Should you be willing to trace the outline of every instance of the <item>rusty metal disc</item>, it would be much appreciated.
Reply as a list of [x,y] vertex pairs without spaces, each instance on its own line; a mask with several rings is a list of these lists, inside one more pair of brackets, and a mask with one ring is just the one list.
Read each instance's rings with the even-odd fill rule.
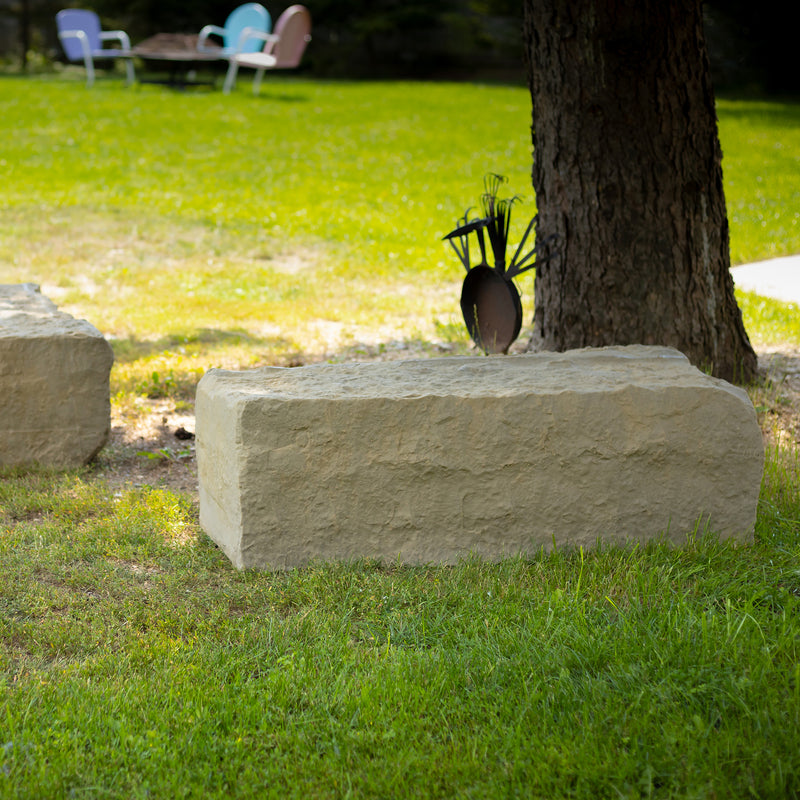
[[462,286],[461,305],[462,313],[470,335],[474,342],[486,353],[505,353],[520,333],[522,319],[522,307],[519,293],[514,284],[486,265],[480,265],[469,270]]

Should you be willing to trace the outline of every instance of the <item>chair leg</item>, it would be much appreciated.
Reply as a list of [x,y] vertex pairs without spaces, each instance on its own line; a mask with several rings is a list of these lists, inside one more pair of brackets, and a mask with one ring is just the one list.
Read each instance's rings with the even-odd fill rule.
[[81,47],[83,59],[87,75],[87,88],[91,88],[93,86],[95,76],[93,63],[93,59],[86,34],[81,31],[77,38],[79,40]]
[[82,56],[87,76],[87,88],[93,87],[95,75],[93,63],[93,59],[87,36],[84,31],[76,31],[74,32],[67,32],[67,35],[78,39],[81,49]]
[[126,74],[126,85],[132,85],[135,81],[135,75],[133,63],[132,58],[125,58]]
[[257,69],[254,77],[253,84],[253,94],[258,95],[260,89],[261,81],[263,77],[264,73],[264,69]]
[[87,88],[91,88],[93,86],[95,78],[95,73],[93,64],[93,60],[90,54],[83,57],[87,75]]
[[223,93],[228,95],[235,84],[238,70],[238,64],[234,59],[230,59],[229,66],[223,86]]

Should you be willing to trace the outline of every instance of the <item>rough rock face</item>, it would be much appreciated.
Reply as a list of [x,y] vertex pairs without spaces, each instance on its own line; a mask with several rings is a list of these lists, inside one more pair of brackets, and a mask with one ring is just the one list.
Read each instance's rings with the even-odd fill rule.
[[271,368],[242,372],[212,370],[199,382],[196,416],[201,524],[237,567],[286,568],[317,560],[369,557],[408,562],[451,562],[472,552],[489,559],[538,551],[543,545],[588,546],[603,541],[644,541],[663,534],[679,545],[699,525],[742,540],[752,536],[763,465],[763,442],[754,409],[745,391],[700,373],[680,352],[666,348],[635,346],[507,357],[447,358],[415,361]]
[[78,466],[91,460],[107,441],[110,427],[109,373],[113,362],[113,351],[99,331],[90,324],[59,311],[53,303],[42,295],[35,284],[0,285],[0,466],[20,466],[35,463],[58,467]]

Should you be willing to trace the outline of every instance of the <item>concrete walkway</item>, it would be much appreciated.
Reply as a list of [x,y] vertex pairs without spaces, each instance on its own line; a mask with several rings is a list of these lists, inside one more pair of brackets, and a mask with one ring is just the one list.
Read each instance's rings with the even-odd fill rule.
[[796,255],[738,266],[731,268],[731,274],[736,288],[783,301],[800,304],[800,255]]

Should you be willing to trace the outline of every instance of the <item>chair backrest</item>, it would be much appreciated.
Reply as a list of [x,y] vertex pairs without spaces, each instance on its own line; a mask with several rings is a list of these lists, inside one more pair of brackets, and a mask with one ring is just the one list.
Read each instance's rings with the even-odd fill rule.
[[[89,43],[90,50],[94,51],[102,49],[100,37],[101,27],[98,15],[94,11],[79,9],[63,9],[56,14],[57,31],[83,30],[86,35]],[[79,39],[72,37],[62,40],[62,45],[68,59],[72,61],[83,59],[83,52]]]
[[[271,29],[271,16],[265,7],[259,3],[252,2],[237,7],[228,17],[224,26],[225,34],[223,38],[225,50],[236,50],[239,43],[239,39],[245,28],[253,28],[264,33],[269,33]],[[252,53],[260,51],[264,44],[263,40],[254,38],[246,40],[240,52]]]
[[278,38],[270,52],[275,56],[276,60],[275,68],[293,68],[298,66],[308,43],[311,38],[311,15],[307,8],[301,5],[293,5],[286,9],[279,18],[275,26],[274,33]]

